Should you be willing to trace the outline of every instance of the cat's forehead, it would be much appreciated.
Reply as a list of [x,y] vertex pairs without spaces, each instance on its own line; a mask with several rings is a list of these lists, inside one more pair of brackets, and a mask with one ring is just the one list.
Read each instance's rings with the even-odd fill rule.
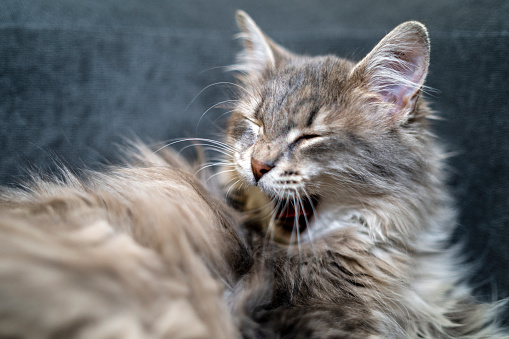
[[260,83],[257,107],[253,110],[254,118],[264,122],[264,124],[279,132],[289,131],[295,128],[303,128],[310,127],[324,108],[334,106],[340,99],[341,95],[347,88],[348,77],[352,68],[352,63],[336,57],[322,57],[318,58],[299,58],[270,74]]
[[280,93],[289,94],[321,89],[323,90],[328,89],[332,86],[336,86],[347,79],[353,65],[351,62],[334,56],[326,56],[324,57],[294,57],[281,67],[272,71],[262,82],[266,94],[271,93],[275,88]]

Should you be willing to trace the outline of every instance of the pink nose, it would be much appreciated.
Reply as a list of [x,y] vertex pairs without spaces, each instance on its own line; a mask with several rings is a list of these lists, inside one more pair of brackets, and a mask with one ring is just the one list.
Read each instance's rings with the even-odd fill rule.
[[251,158],[251,165],[253,174],[256,182],[258,182],[262,177],[264,175],[270,171],[275,166],[265,162],[261,162],[253,158]]

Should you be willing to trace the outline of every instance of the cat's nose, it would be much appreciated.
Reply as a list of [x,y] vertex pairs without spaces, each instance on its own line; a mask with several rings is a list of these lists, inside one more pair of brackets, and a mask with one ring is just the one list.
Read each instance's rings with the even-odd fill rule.
[[253,174],[256,182],[258,182],[262,177],[264,175],[270,171],[271,169],[275,167],[272,163],[262,162],[257,160],[253,158],[251,158],[251,165]]

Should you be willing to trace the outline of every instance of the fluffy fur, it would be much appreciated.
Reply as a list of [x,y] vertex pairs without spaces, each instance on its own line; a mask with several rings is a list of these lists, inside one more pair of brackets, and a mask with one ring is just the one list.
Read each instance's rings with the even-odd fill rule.
[[362,61],[355,63],[334,56],[312,57],[294,55],[269,39],[244,12],[239,12],[237,18],[245,46],[234,69],[239,70],[239,97],[231,115],[225,142],[208,141],[222,155],[224,193],[236,211],[211,194],[193,174],[197,171],[165,148],[154,153],[143,145],[132,151],[126,165],[103,172],[89,172],[80,179],[64,171],[59,179],[36,178],[22,189],[3,189],[0,200],[0,337],[45,338],[279,338],[508,338],[498,326],[496,316],[499,305],[477,303],[463,281],[466,272],[457,249],[447,246],[456,218],[444,184],[443,155],[427,127],[431,112],[421,97],[429,61],[429,42],[425,26],[415,22],[404,23],[393,30]]
[[104,173],[89,173],[83,181],[66,172],[60,181],[37,179],[23,190],[4,190],[0,202],[0,338],[233,338],[238,335],[232,317],[222,300],[223,289],[237,280],[249,258],[247,249],[239,236],[235,214],[218,200],[214,199],[192,175],[190,167],[170,152],[161,151],[156,155],[142,147],[132,154],[131,165]]
[[248,295],[239,303],[249,321],[239,328],[249,337],[427,338],[508,338],[496,324],[497,305],[478,304],[462,281],[465,273],[458,250],[449,247],[449,239],[455,224],[455,214],[444,184],[443,154],[429,130],[430,110],[421,96],[429,62],[430,45],[426,28],[418,22],[403,23],[387,35],[364,59],[357,63],[331,56],[313,57],[294,55],[268,38],[244,12],[237,15],[245,47],[236,66],[242,87],[229,124],[228,143],[232,149],[227,182],[233,200],[251,215],[254,268],[241,287]]

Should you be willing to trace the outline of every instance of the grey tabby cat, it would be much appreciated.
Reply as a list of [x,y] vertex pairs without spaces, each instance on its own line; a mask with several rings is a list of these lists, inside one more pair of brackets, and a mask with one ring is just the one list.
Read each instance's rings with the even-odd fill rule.
[[246,312],[240,328],[247,337],[268,338],[508,338],[496,324],[497,305],[477,304],[463,280],[464,272],[457,249],[447,247],[455,224],[455,214],[444,184],[443,153],[428,129],[430,110],[421,95],[429,64],[430,45],[426,28],[418,22],[406,22],[395,28],[362,60],[356,63],[333,56],[311,57],[295,55],[269,39],[245,13],[239,11],[237,18],[245,48],[234,68],[241,72],[239,98],[229,122],[228,137],[231,153],[227,182],[237,194],[233,200],[251,215],[250,227],[259,231],[251,234],[254,262],[251,274],[236,287],[244,297],[235,301],[236,312]]
[[454,214],[443,184],[442,155],[427,128],[430,111],[420,96],[429,63],[429,43],[425,27],[415,22],[403,23],[385,37],[359,64],[331,56],[313,58],[294,55],[271,41],[244,12],[237,13],[245,48],[235,69],[240,70],[239,96],[228,126],[227,143],[209,142],[226,156],[224,174],[225,195],[238,210],[233,209],[214,196],[193,173],[197,170],[167,149],[154,152],[141,144],[131,151],[125,165],[105,172],[86,172],[81,179],[64,170],[58,179],[35,178],[22,189],[3,189],[0,198],[0,338],[240,338],[508,338],[497,325],[496,316],[499,306],[477,303],[464,283],[457,250],[446,248],[454,223]]

